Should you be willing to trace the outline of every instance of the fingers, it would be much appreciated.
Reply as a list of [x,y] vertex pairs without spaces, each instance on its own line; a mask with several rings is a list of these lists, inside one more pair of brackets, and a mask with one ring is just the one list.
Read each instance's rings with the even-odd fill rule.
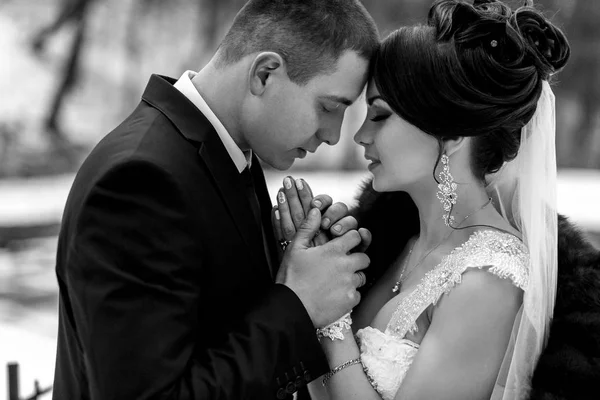
[[284,188],[283,191],[285,194],[291,220],[294,225],[294,229],[298,229],[305,217],[309,210],[304,211],[296,184],[296,182],[289,176],[283,179]]
[[359,288],[363,286],[367,283],[367,279],[365,273],[360,271],[353,274],[353,283],[356,288]]
[[299,200],[305,215],[307,215],[311,208],[312,208],[311,203],[313,196],[312,191],[310,187],[303,179],[295,179],[295,185],[297,192]]
[[328,245],[335,247],[342,253],[349,253],[353,249],[360,244],[361,240],[360,234],[356,230],[352,230],[339,237],[335,238],[328,243]]
[[348,267],[351,271],[356,272],[365,269],[369,266],[370,262],[370,258],[366,254],[362,253],[354,253],[349,256],[349,260]]
[[[314,196],[312,189],[308,183],[303,179],[302,178],[303,189],[301,190],[306,190],[306,192],[309,198],[310,198],[309,202],[311,202]],[[312,203],[308,206],[311,208],[314,208],[314,205]]]
[[296,228],[292,220],[290,212],[289,204],[287,198],[283,189],[280,189],[277,195],[277,207],[279,212],[280,220],[280,228],[281,236],[278,237],[278,239],[292,240],[292,239],[296,233]]
[[312,241],[319,228],[321,217],[320,210],[312,208],[309,212],[307,218],[303,221],[298,230],[292,241],[292,245],[296,248],[299,246],[305,248],[311,247]]
[[361,237],[361,242],[359,246],[354,250],[357,252],[365,252],[368,248],[370,245],[372,241],[372,235],[370,231],[368,229],[364,228],[359,228],[361,229],[358,229],[359,234]]
[[348,216],[349,212],[348,207],[343,203],[339,202],[330,206],[323,215],[321,226],[322,229],[328,229],[332,228],[335,224],[343,218]]
[[311,206],[319,209],[320,210],[322,214],[333,204],[333,201],[331,197],[327,195],[323,194],[314,197],[311,202]]
[[341,236],[351,230],[356,230],[358,227],[358,223],[356,219],[352,216],[347,216],[336,222],[331,228],[330,232],[333,237]]
[[281,226],[281,220],[280,213],[277,205],[272,208],[271,215],[271,220],[273,228],[273,230],[276,240],[280,240],[284,238]]
[[317,234],[313,240],[313,242],[315,246],[319,246],[323,245],[329,241],[328,233],[321,229],[317,232]]

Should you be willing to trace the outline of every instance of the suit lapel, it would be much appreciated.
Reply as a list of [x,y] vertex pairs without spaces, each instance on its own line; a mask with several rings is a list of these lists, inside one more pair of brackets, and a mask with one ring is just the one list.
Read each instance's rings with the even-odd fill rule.
[[[163,113],[175,126],[179,133],[198,148],[198,152],[213,179],[216,188],[232,219],[249,250],[253,258],[257,263],[265,266],[265,271],[269,272],[266,266],[268,265],[262,243],[262,234],[254,219],[252,209],[240,174],[214,128],[202,113],[197,109],[195,105],[176,89],[172,85],[177,81],[171,78],[153,75],[143,95],[143,100]],[[252,168],[253,172],[258,170],[261,177],[260,181],[261,189],[256,191],[267,190],[260,166],[256,160],[256,168]],[[266,227],[270,232],[271,222]]]
[[267,261],[264,254],[262,243],[262,234],[254,219],[252,209],[246,194],[243,182],[239,172],[230,158],[219,138],[203,142],[200,147],[199,154],[208,168],[220,193],[222,200],[226,205],[237,228],[250,250],[254,259],[263,265],[267,265]]

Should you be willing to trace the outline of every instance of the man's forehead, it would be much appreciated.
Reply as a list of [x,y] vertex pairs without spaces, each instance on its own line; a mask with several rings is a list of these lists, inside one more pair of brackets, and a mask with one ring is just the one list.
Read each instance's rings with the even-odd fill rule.
[[351,103],[358,98],[364,89],[368,74],[368,61],[354,52],[347,52],[341,55],[337,62],[335,70],[329,74],[316,77],[314,84],[318,91],[320,96],[324,96],[329,97],[335,101],[344,100],[338,102],[345,104],[349,99]]
[[342,79],[336,80],[326,80],[319,83],[315,86],[318,96],[324,99],[347,105],[352,104],[364,91],[366,83],[366,77],[355,76],[348,76]]

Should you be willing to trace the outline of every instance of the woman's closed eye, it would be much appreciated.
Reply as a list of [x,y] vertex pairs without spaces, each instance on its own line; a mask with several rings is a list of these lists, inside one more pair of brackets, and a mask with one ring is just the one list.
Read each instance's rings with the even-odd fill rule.
[[382,121],[388,118],[392,114],[384,113],[380,113],[382,114],[377,114],[373,115],[370,119],[371,121],[376,122]]

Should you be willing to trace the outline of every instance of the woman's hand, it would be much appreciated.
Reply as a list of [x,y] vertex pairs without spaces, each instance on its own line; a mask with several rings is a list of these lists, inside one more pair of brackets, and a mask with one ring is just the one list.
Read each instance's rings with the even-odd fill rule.
[[[303,179],[294,179],[289,176],[284,179],[284,184],[277,194],[276,205],[272,212],[272,223],[277,240],[291,241],[311,208],[319,208],[322,214],[321,229],[313,240],[313,245],[318,246],[326,243],[333,238],[343,235],[351,230],[355,230],[359,227],[357,220],[349,214],[348,206],[340,202],[334,204],[332,198],[327,195],[314,196],[310,187]],[[371,233],[366,229],[362,228],[358,230],[362,239],[361,245],[354,250],[363,252],[371,242]]]

